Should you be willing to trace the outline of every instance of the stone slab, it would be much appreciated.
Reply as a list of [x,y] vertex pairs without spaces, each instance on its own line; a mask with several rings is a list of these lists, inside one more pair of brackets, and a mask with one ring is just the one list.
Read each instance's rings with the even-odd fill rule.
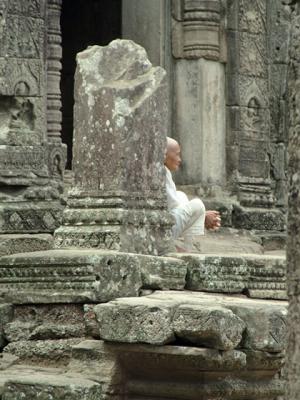
[[193,305],[180,305],[177,309],[173,318],[172,324],[176,337],[180,339],[187,340],[191,343],[202,346],[224,350],[230,350],[236,348],[241,341],[243,332],[245,328],[244,322],[237,315],[233,314],[231,310],[225,309],[219,306],[209,306],[203,309],[203,306]]
[[72,346],[73,346],[81,342],[85,338],[77,338],[75,339],[45,340],[19,341],[10,343],[4,348],[4,352],[18,357],[21,362],[29,364],[53,365],[55,367],[67,365],[70,360]]
[[[100,364],[106,356],[107,359],[114,357],[120,359],[122,364],[128,372],[137,373],[137,365],[139,365],[139,371],[145,374],[153,375],[154,371],[158,374],[162,374],[166,370],[184,373],[184,370],[191,371],[193,369],[200,371],[228,371],[246,369],[246,356],[241,350],[231,350],[225,352],[213,349],[182,346],[161,346],[137,344],[117,343],[111,343],[100,340],[86,340],[72,347],[72,358],[69,366],[70,370],[77,372],[83,371],[87,367],[87,363]],[[156,368],[159,364],[159,369]]]
[[10,255],[12,254],[28,252],[36,251],[49,250],[53,248],[53,239],[52,235],[44,234],[27,234],[19,235],[8,234],[4,235],[0,235],[0,256]]
[[230,293],[245,293],[254,298],[287,299],[286,286],[286,259],[284,255],[229,254],[220,255],[212,254],[190,254],[178,253],[172,255],[186,261],[188,270],[185,289],[211,292]]
[[245,377],[242,379],[235,379],[230,376],[225,378],[211,381],[206,383],[204,375],[201,382],[188,382],[180,380],[169,382],[159,380],[135,379],[129,381],[127,388],[130,397],[136,400],[157,399],[170,399],[170,393],[172,393],[171,399],[182,400],[204,400],[208,399],[213,400],[226,399],[226,400],[249,399],[275,399],[284,394],[284,383],[277,378],[273,379],[257,379],[250,380]]
[[33,375],[26,374],[17,376],[10,377],[6,383],[3,389],[2,399],[5,400],[38,400],[42,398],[46,399],[75,400],[94,400],[98,398],[100,399],[103,393],[101,385],[95,382],[83,378],[79,376],[70,377],[63,375],[50,375],[45,372],[37,372]]
[[186,268],[185,263],[177,259],[115,252],[107,250],[77,250],[53,250],[42,252],[27,253],[3,257],[0,260],[0,298],[10,299],[14,304],[65,303],[75,303],[104,302],[117,297],[138,296],[140,291],[143,287],[157,289],[183,289],[185,284]]
[[[162,345],[176,342],[177,331],[181,340],[203,346],[226,350],[237,348],[266,351],[272,353],[282,352],[285,344],[287,302],[248,299],[244,297],[234,297],[193,292],[157,291],[150,295],[140,298],[121,298],[108,303],[95,306],[94,310],[99,324],[100,337],[104,340],[111,342],[138,343],[146,343],[154,345]],[[231,309],[232,313],[225,312]],[[229,334],[225,338],[225,332]]]

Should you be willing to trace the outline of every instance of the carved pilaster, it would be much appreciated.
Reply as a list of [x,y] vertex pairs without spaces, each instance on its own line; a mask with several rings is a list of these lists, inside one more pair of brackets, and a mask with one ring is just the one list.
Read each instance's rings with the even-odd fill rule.
[[[0,10],[0,150],[0,233],[24,233],[51,232],[59,225],[62,208],[60,201],[62,160],[63,150],[61,143],[57,142],[55,150],[47,144],[46,114],[52,122],[51,107],[46,111],[47,88],[45,56],[47,45],[46,41],[47,25],[47,9],[45,0],[26,1],[20,0],[9,0],[1,3]],[[55,12],[59,23],[58,2],[51,1],[50,14],[49,37],[54,40],[51,32],[55,32],[53,25]],[[60,90],[58,84],[54,91],[53,78],[54,65],[52,61],[55,53],[54,48],[50,46],[50,61],[48,65],[53,74],[48,77],[48,82],[53,82],[49,86],[49,95]],[[56,68],[59,74],[59,68],[56,64]],[[60,158],[57,153],[61,154]]]
[[176,58],[204,58],[214,60],[220,60],[221,44],[221,31],[220,27],[221,19],[221,7],[220,0],[173,0],[172,7],[173,24],[172,43],[173,56]]
[[48,16],[47,37],[48,41],[47,58],[47,129],[48,139],[51,141],[60,141],[62,116],[61,111],[61,103],[60,80],[62,66],[61,61],[62,56],[61,37],[60,20],[62,0],[48,0]]

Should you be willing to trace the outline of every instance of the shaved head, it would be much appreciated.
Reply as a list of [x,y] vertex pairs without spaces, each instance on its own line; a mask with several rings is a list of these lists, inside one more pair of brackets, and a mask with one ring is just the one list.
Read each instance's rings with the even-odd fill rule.
[[165,164],[169,170],[174,171],[176,171],[179,167],[181,162],[180,153],[180,147],[178,143],[175,139],[168,137],[167,138],[167,143],[165,159]]
[[169,137],[167,137],[167,153],[170,149],[171,150],[178,147],[179,146],[178,142],[174,139]]

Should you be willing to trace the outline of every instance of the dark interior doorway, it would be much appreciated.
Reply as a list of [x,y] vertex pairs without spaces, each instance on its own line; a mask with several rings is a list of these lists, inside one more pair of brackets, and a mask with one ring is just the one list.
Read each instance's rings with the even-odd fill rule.
[[61,25],[62,33],[62,46],[63,50],[61,83],[62,105],[62,113],[63,117],[62,124],[62,141],[68,145],[68,157],[67,168],[71,170],[72,154],[73,122],[73,111],[74,99],[73,95],[74,87],[74,77],[76,65],[75,57],[77,53],[85,49],[90,45],[106,45],[114,39],[121,37],[121,16],[122,0],[63,0],[62,5]]

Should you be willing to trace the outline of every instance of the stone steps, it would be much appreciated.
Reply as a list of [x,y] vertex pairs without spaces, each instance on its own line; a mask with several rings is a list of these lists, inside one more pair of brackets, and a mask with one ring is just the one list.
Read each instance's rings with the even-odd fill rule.
[[72,347],[72,360],[67,367],[55,368],[18,364],[15,360],[10,364],[7,360],[7,368],[1,371],[0,380],[0,400],[38,400],[42,398],[56,400],[105,400],[161,399],[217,400],[221,398],[228,400],[235,400],[243,398],[272,399],[283,394],[283,382],[277,379],[276,375],[282,364],[282,354],[240,349],[224,351],[214,349],[179,346],[153,346],[137,344],[106,343],[99,340],[86,340]]

